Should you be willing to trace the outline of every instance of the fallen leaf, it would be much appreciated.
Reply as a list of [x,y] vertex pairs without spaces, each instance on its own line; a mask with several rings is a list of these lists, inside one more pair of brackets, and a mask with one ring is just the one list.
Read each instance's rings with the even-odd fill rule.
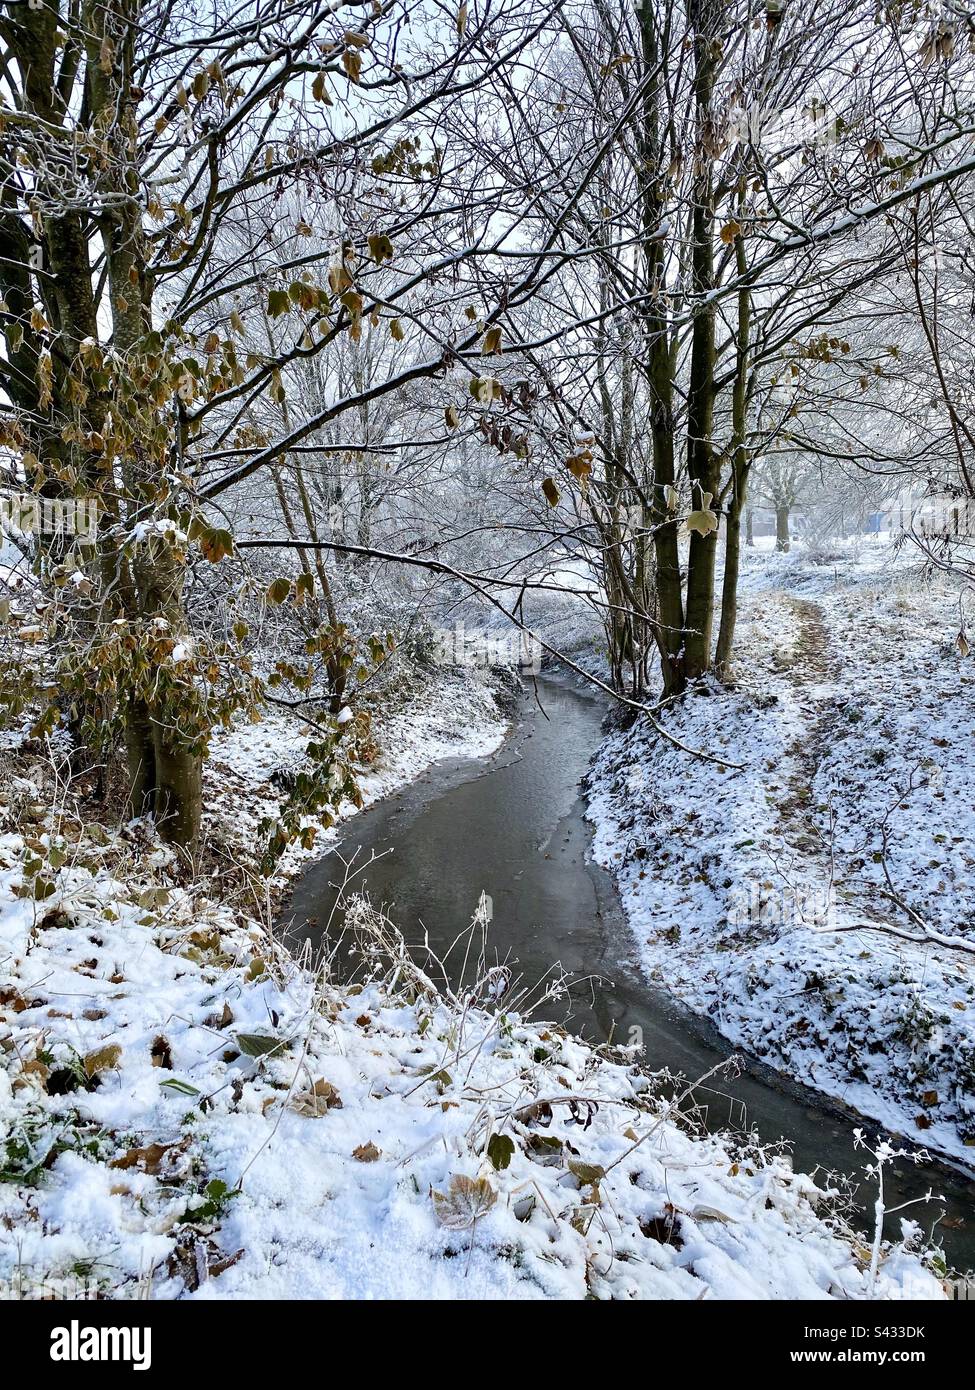
[[505,1169],[509,1166],[516,1146],[510,1136],[494,1133],[490,1138],[487,1148],[488,1157],[495,1169],[499,1171]]
[[43,1090],[47,1091],[47,1082],[50,1075],[50,1068],[44,1063],[38,1059],[33,1059],[23,1063],[20,1076],[32,1078]]
[[204,1021],[204,1026],[217,1029],[221,1029],[225,1028],[234,1021],[234,1015],[228,1003],[225,1001],[221,1013],[208,1016]]
[[211,1277],[217,1277],[237,1263],[238,1263],[244,1254],[244,1248],[242,1247],[230,1255],[217,1260],[208,1265],[208,1272]]
[[568,1167],[571,1173],[577,1178],[581,1185],[597,1184],[605,1175],[605,1170],[601,1165],[590,1164],[580,1160],[569,1158]]
[[110,1044],[87,1053],[83,1060],[83,1068],[86,1075],[89,1079],[102,1072],[113,1069],[117,1066],[122,1054],[121,1046],[117,1044]]
[[109,1167],[116,1169],[128,1169],[140,1167],[146,1172],[152,1175],[158,1175],[160,1168],[167,1153],[177,1145],[154,1143],[146,1146],[130,1148],[124,1155],[110,1162]]
[[327,1081],[321,1078],[316,1080],[310,1090],[295,1094],[288,1107],[296,1113],[306,1117],[315,1118],[323,1116],[331,1109],[344,1107],[341,1098],[337,1090]]
[[441,1224],[450,1229],[461,1230],[470,1228],[479,1219],[490,1211],[497,1199],[497,1194],[486,1178],[473,1179],[462,1174],[452,1176],[447,1193],[432,1191],[432,1197],[437,1217]]
[[352,1155],[356,1160],[366,1163],[374,1162],[381,1157],[381,1149],[380,1151],[371,1140],[355,1148]]
[[241,1052],[245,1055],[251,1057],[260,1057],[270,1055],[283,1049],[286,1045],[285,1040],[268,1035],[238,1033],[235,1037]]

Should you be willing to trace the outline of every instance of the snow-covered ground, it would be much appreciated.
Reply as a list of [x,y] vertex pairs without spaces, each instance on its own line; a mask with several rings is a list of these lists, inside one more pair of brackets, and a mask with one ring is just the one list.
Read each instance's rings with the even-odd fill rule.
[[601,750],[590,786],[598,858],[615,869],[647,973],[701,1013],[707,1014],[733,1043],[932,1150],[975,1163],[975,659],[958,650],[958,591],[941,578],[923,583],[912,556],[869,539],[816,565],[799,547],[788,555],[750,552],[743,585],[737,691],[714,690],[663,715],[664,725],[684,742],[741,768],[691,761],[640,723],[611,737]]
[[[0,1291],[12,1297],[100,1290],[116,1297],[716,1298],[939,1298],[943,1291],[922,1260],[901,1246],[873,1254],[846,1228],[835,1204],[778,1156],[691,1131],[692,1121],[674,1114],[630,1055],[591,1049],[563,1032],[498,1008],[494,974],[463,1000],[440,995],[398,950],[389,927],[363,905],[356,918],[363,942],[390,946],[371,983],[346,987],[298,967],[225,883],[180,882],[171,857],[140,823],[112,832],[77,814],[38,762],[8,750],[0,815],[0,1104]],[[502,722],[481,691],[461,679],[384,727],[373,795],[440,755],[493,747]],[[210,836],[243,851],[271,795],[269,780],[300,736],[274,723],[237,732],[217,745],[208,781]]]

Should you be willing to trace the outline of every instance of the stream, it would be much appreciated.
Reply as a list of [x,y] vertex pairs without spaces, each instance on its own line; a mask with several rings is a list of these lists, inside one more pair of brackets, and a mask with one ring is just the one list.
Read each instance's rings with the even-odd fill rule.
[[[422,944],[425,929],[431,949],[441,958],[469,922],[482,892],[490,896],[494,910],[488,938],[489,958],[513,967],[516,988],[538,991],[561,970],[574,979],[567,996],[546,1003],[535,1017],[562,1023],[592,1041],[631,1041],[631,1028],[641,1029],[647,1063],[694,1079],[733,1052],[709,1021],[693,1015],[644,978],[611,876],[593,863],[580,783],[599,740],[606,704],[595,695],[547,675],[520,702],[513,731],[492,758],[440,762],[415,781],[343,825],[337,849],[312,863],[297,881],[281,923],[293,948],[309,940],[316,952],[336,899],[345,859],[366,865],[354,885],[388,910],[409,944]],[[740,1076],[719,1075],[696,1095],[708,1129],[757,1130],[763,1141],[788,1140],[797,1170],[861,1175],[866,1155],[854,1149],[853,1130],[860,1122],[872,1141],[880,1126],[857,1117],[746,1055]],[[944,1212],[950,1224],[937,1226],[950,1266],[975,1268],[975,1180],[941,1163],[916,1167],[900,1159],[886,1177],[888,1208],[932,1190],[946,1200],[912,1207],[906,1214],[929,1230]],[[856,1201],[872,1208],[874,1189],[864,1185]],[[888,1218],[888,1235],[899,1236],[899,1217]],[[463,945],[447,961],[461,967]]]

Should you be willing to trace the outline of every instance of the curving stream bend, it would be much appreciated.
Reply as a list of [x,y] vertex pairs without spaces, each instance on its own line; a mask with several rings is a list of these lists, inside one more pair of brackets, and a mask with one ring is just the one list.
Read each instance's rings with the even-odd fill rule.
[[[611,877],[593,863],[580,783],[600,737],[605,704],[594,695],[547,676],[538,680],[538,704],[530,693],[521,702],[512,734],[492,758],[441,762],[397,794],[356,816],[344,829],[337,853],[360,864],[379,854],[357,881],[375,902],[385,904],[409,943],[422,943],[424,929],[434,952],[441,958],[469,921],[482,890],[493,900],[489,953],[513,966],[518,986],[542,989],[557,967],[575,979],[567,998],[548,1002],[539,1016],[563,1023],[594,1041],[629,1041],[631,1028],[641,1028],[648,1064],[693,1078],[702,1075],[733,1050],[708,1022],[691,1014],[644,980]],[[819,1095],[746,1056],[741,1076],[717,1078],[698,1098],[710,1129],[757,1130],[764,1141],[789,1140],[797,1169],[859,1174],[864,1160],[853,1144],[852,1131],[859,1121],[872,1136],[879,1127],[841,1111]],[[907,1214],[928,1229],[945,1213],[950,1224],[937,1226],[949,1263],[962,1270],[975,1266],[975,1180],[946,1166],[900,1164],[887,1180],[889,1207],[934,1189],[946,1201],[912,1207]],[[335,850],[311,864],[296,883],[283,924],[290,942],[318,944],[334,904],[342,867]],[[888,1235],[899,1235],[899,1217],[890,1219]],[[872,1204],[872,1191],[864,1189],[859,1198]]]

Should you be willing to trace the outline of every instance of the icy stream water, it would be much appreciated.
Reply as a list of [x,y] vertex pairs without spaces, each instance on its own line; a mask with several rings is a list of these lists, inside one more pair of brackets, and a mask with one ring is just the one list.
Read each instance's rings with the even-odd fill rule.
[[[640,1029],[649,1064],[696,1078],[730,1054],[731,1048],[707,1020],[698,1019],[644,980],[611,877],[593,863],[580,783],[600,737],[605,705],[597,698],[549,677],[538,681],[539,706],[532,695],[522,701],[512,735],[492,758],[440,763],[405,789],[357,816],[344,827],[338,850],[313,863],[297,882],[284,923],[294,943],[310,940],[316,948],[334,905],[342,867],[338,856],[364,864],[372,854],[381,855],[357,880],[375,902],[385,904],[409,943],[422,943],[425,931],[432,949],[441,957],[468,923],[482,891],[493,903],[488,954],[512,965],[518,987],[542,987],[556,968],[575,979],[567,998],[547,1003],[538,1016],[565,1024],[594,1041],[630,1041],[632,1028]],[[849,1115],[759,1062],[745,1057],[741,1075],[718,1077],[697,1095],[709,1128],[756,1129],[764,1141],[788,1140],[798,1169],[860,1174],[865,1156],[854,1149],[852,1130],[860,1122],[872,1137],[878,1126]],[[933,1189],[946,1201],[915,1206],[907,1214],[929,1228],[942,1212],[961,1227],[938,1228],[950,1262],[958,1268],[975,1267],[975,1182],[947,1167],[901,1164],[887,1182],[890,1207]],[[464,951],[455,949],[447,967],[460,971]],[[861,1188],[857,1199],[872,1206],[873,1189]]]

